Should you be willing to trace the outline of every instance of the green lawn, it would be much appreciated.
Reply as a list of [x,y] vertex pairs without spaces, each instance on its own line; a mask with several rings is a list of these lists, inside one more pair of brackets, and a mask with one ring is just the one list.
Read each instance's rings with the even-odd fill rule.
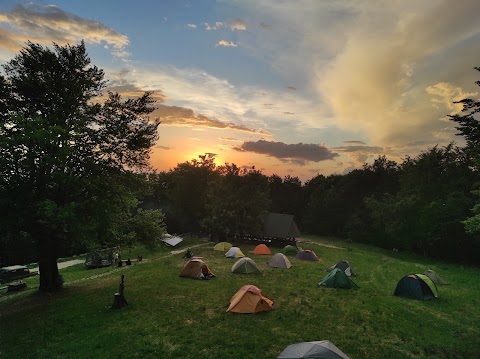
[[[202,256],[217,277],[209,281],[195,280],[177,277],[185,262],[179,253],[169,257],[165,246],[154,252],[142,252],[149,261],[119,270],[110,268],[87,270],[81,264],[61,271],[66,284],[63,292],[53,295],[38,293],[34,289],[0,298],[0,359],[21,358],[223,358],[274,358],[289,344],[303,341],[330,340],[353,359],[370,358],[480,358],[480,269],[445,263],[408,254],[390,252],[362,245],[350,244],[326,238],[306,237],[320,244],[302,244],[303,248],[314,250],[322,262],[312,263],[291,259],[293,267],[288,270],[267,268],[268,256],[253,255],[253,245],[241,245],[243,252],[256,261],[263,270],[263,275],[230,274],[230,269],[235,260],[225,258],[222,252],[213,251],[213,245],[201,240],[187,240],[182,248],[200,243],[206,243],[193,249],[194,254]],[[423,302],[394,297],[392,293],[399,279],[407,273],[420,273],[430,268],[452,284],[439,287],[439,300]],[[276,304],[273,311],[252,315],[226,313],[230,298],[245,284],[254,284]],[[360,288],[356,290],[319,288],[317,284],[326,274],[325,269],[342,259],[348,259],[358,274],[354,280]],[[122,310],[110,309],[121,273],[125,275],[125,296],[130,305]],[[39,278],[28,278],[29,287],[34,288]],[[332,244],[341,248],[325,247]],[[133,259],[139,253],[131,252]],[[281,249],[273,247],[274,252]]]

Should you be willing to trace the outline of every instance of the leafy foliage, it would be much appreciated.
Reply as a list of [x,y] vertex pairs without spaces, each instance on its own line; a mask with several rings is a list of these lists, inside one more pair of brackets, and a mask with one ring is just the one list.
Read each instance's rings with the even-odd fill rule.
[[59,255],[95,238],[104,240],[118,220],[126,219],[138,203],[128,181],[132,171],[145,168],[148,162],[150,148],[157,139],[158,120],[151,121],[147,115],[153,111],[151,93],[146,93],[141,97],[123,102],[118,94],[109,93],[103,105],[100,100],[105,84],[103,71],[91,65],[84,44],[62,47],[54,44],[53,49],[45,48],[38,44],[28,43],[13,60],[4,65],[5,76],[0,77],[0,200],[10,215],[1,219],[1,227],[8,236],[14,236],[20,232],[25,232],[36,246],[40,268],[41,290],[58,290],[56,260]]

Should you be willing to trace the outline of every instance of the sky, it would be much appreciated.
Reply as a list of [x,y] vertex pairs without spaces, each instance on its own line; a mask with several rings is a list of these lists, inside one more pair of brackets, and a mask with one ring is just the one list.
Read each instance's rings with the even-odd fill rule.
[[448,116],[462,110],[454,101],[466,98],[478,98],[480,74],[473,68],[480,65],[480,25],[477,0],[348,0],[161,0],[96,0],[24,1],[0,0],[0,64],[7,63],[29,41],[47,46],[79,43],[84,40],[92,63],[105,71],[109,90],[119,93],[126,98],[138,96],[145,91],[154,91],[156,109],[151,116],[160,119],[159,139],[152,152],[150,165],[161,172],[206,153],[215,154],[216,164],[233,163],[240,167],[255,168],[267,175],[296,176],[305,181],[317,175],[343,174],[372,162],[381,155],[398,162],[436,145],[444,146],[453,141],[463,144]]

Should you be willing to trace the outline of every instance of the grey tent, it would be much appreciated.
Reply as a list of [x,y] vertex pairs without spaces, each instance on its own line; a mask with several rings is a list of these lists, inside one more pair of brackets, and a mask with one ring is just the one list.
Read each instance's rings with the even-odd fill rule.
[[270,213],[265,217],[263,233],[264,237],[277,238],[287,239],[290,238],[296,238],[300,236],[300,232],[294,220],[294,216],[287,214]]
[[292,266],[290,262],[286,256],[281,253],[277,253],[271,257],[267,263],[268,266],[276,268],[280,268],[287,269],[291,267]]
[[327,340],[325,341],[320,341],[304,342],[300,343],[292,344],[286,347],[280,354],[277,359],[342,359],[351,359],[331,342]]
[[337,268],[343,271],[348,277],[352,276],[356,276],[356,274],[355,272],[348,261],[346,260],[342,260],[335,265],[325,270],[329,272]]
[[243,257],[233,264],[231,271],[233,273],[251,274],[254,273],[261,273],[260,269],[259,268],[255,262],[251,259],[247,257]]
[[433,283],[443,285],[447,285],[448,283],[441,278],[435,271],[431,270],[426,270],[423,274],[427,276]]

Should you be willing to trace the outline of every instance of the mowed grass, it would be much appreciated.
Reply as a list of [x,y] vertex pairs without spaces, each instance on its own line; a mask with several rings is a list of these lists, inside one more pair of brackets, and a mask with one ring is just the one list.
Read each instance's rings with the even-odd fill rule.
[[[231,274],[230,270],[235,260],[226,258],[205,240],[186,241],[182,248],[196,244],[202,245],[192,249],[195,255],[202,256],[217,278],[208,281],[183,278],[178,276],[186,261],[178,253],[168,257],[167,248],[143,254],[148,261],[118,270],[110,268],[89,270],[80,265],[61,270],[66,283],[64,291],[55,295],[42,294],[33,290],[0,298],[0,359],[17,358],[274,358],[290,343],[329,339],[353,359],[374,358],[480,358],[480,269],[450,264],[407,254],[386,251],[362,245],[350,244],[327,238],[305,237],[310,243],[299,244],[305,249],[312,249],[322,259],[318,264],[291,259],[293,267],[287,270],[269,268],[266,263],[269,257],[253,255],[253,245],[240,245],[243,252],[258,263],[264,273],[260,275]],[[407,273],[420,273],[427,269],[433,269],[451,285],[438,287],[440,299],[426,302],[398,298],[392,295],[398,280]],[[255,284],[275,304],[273,311],[252,315],[225,313],[231,298],[244,284]],[[326,274],[325,269],[342,259],[347,259],[358,273],[354,280],[360,288],[356,290],[319,288],[317,284]],[[110,308],[121,274],[125,274],[125,297],[130,302],[127,308],[118,311]],[[29,288],[35,287],[36,278],[29,278]],[[281,248],[271,247],[274,253]]]

